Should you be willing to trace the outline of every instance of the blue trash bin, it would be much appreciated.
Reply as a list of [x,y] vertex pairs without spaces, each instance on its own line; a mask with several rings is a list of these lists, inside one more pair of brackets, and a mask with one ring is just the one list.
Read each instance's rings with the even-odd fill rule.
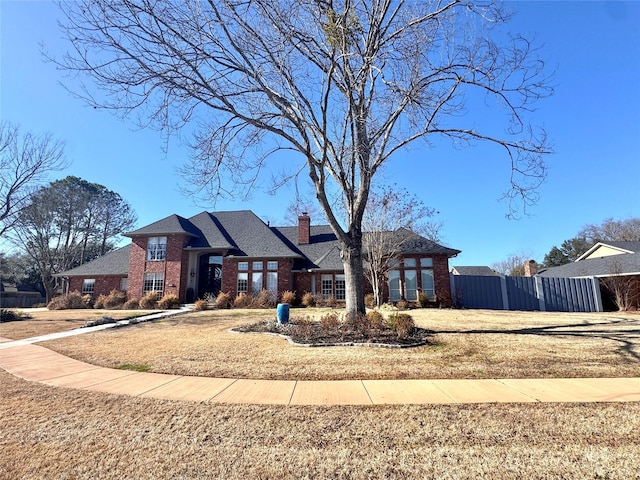
[[289,304],[287,303],[282,303],[277,305],[277,321],[281,324],[288,323],[289,319]]

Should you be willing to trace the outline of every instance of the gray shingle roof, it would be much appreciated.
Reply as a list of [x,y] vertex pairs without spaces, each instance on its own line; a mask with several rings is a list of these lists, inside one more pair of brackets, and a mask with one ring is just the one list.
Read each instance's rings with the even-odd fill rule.
[[300,256],[297,252],[293,251],[273,230],[251,211],[246,210],[242,211],[214,212],[209,214],[222,235],[234,246],[230,253],[235,255],[259,258],[296,258]]
[[128,275],[130,250],[131,244],[125,246],[110,252],[92,261],[79,266],[73,269],[54,275],[59,277],[74,276],[82,276],[86,277],[97,276],[120,276],[125,277]]
[[183,234],[191,236],[197,236],[198,232],[194,228],[193,224],[188,220],[180,216],[174,214],[134,231],[125,234],[125,236],[131,237],[142,236],[166,235],[177,234]]
[[278,233],[291,249],[298,252],[302,258],[293,266],[297,270],[303,270],[312,269],[329,271],[342,270],[343,266],[340,256],[340,250],[338,242],[335,235],[328,225],[310,226],[310,244],[298,245],[298,226],[280,227],[273,227],[273,230]]
[[393,232],[389,232],[389,235],[398,238],[393,240],[394,244],[401,244],[401,253],[405,255],[416,254],[443,254],[450,258],[458,255],[462,251],[443,246],[416,233],[405,228],[400,228]]
[[590,259],[581,260],[560,266],[542,270],[537,274],[544,277],[584,277],[589,276],[604,277],[616,274],[636,274],[640,275],[640,253],[634,253],[632,254],[622,254]]
[[487,266],[456,266],[452,267],[452,273],[459,275],[487,276],[494,276],[498,275],[494,270]]
[[[310,226],[310,243],[306,245],[298,245],[298,226],[286,227],[269,227],[249,209],[240,211],[203,212],[188,219],[174,214],[127,234],[128,237],[182,234],[189,237],[185,248],[197,249],[220,250],[225,254],[251,258],[291,258],[295,260],[294,269],[301,270],[311,269],[330,271],[339,271],[343,269],[338,241],[328,225]],[[129,253],[129,245],[112,253],[67,272],[63,272],[60,276],[79,275],[126,275],[128,271]],[[449,257],[457,255],[460,251],[439,245],[404,228],[388,234],[401,237],[403,243],[402,254],[444,254]]]

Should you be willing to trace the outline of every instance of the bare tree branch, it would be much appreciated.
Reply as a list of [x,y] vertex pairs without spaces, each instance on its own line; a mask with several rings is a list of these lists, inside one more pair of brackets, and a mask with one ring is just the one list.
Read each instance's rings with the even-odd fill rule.
[[[56,62],[64,69],[90,78],[99,89],[96,94],[89,86],[77,93],[95,107],[115,109],[124,115],[138,114],[143,124],[155,124],[169,133],[197,119],[202,127],[194,144],[196,151],[187,175],[195,190],[218,197],[254,186],[268,157],[286,148],[300,153],[301,162],[290,167],[292,179],[304,164],[326,218],[341,243],[347,281],[347,304],[362,311],[362,222],[374,176],[396,151],[418,140],[441,136],[464,142],[487,141],[503,147],[512,173],[509,192],[510,214],[517,198],[527,206],[536,202],[536,188],[545,176],[543,155],[550,152],[545,132],[529,127],[525,118],[538,100],[552,94],[543,66],[530,42],[520,36],[505,40],[498,27],[510,20],[502,2],[373,0],[93,0],[61,1],[65,17],[62,27],[74,50]],[[507,122],[501,131],[469,126],[465,108],[472,99],[501,110]],[[345,215],[337,211],[328,192],[340,191]]]

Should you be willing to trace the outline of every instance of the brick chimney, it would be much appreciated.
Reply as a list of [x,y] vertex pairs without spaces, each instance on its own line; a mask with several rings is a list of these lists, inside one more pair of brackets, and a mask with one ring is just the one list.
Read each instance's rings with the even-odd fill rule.
[[302,214],[298,218],[298,244],[302,245],[303,244],[310,244],[310,218],[306,212],[302,212]]
[[535,260],[530,260],[525,262],[524,267],[524,273],[525,277],[531,277],[537,274],[538,270],[538,266]]

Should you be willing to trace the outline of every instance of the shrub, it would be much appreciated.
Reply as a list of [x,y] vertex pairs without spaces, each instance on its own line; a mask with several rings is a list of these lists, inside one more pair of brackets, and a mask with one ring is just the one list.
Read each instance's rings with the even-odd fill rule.
[[214,304],[217,308],[226,309],[231,307],[232,305],[231,297],[230,293],[220,292],[217,296],[214,302]]
[[338,330],[340,326],[341,322],[339,317],[337,313],[328,313],[324,315],[320,318],[320,325],[323,330],[329,332],[334,332]]
[[103,294],[102,294],[98,296],[94,303],[94,308],[97,309],[104,309],[105,307],[105,303],[107,296]]
[[209,303],[208,301],[203,299],[200,299],[195,302],[194,309],[197,311],[202,311],[207,310]]
[[332,297],[326,297],[323,302],[323,306],[331,308],[335,308],[337,306],[337,302],[336,298]]
[[452,308],[454,304],[450,293],[446,291],[438,294],[437,299],[437,301],[440,307],[445,308]]
[[367,312],[366,316],[369,322],[370,328],[374,330],[383,330],[385,327],[385,323],[383,315],[378,311],[372,310]]
[[165,294],[158,302],[158,306],[160,309],[167,310],[179,305],[180,303],[178,296],[174,294]]
[[368,308],[373,308],[376,306],[375,303],[375,297],[373,293],[369,293],[365,295],[365,300],[364,298],[365,304],[365,306]]
[[399,300],[396,304],[397,309],[400,310],[405,310],[408,308],[409,304],[406,300]]
[[72,292],[55,297],[51,300],[47,306],[48,310],[82,309],[91,308],[91,295],[81,295],[81,293],[77,291]]
[[[110,309],[119,309],[123,307],[127,300],[126,292],[114,289],[110,292],[108,296],[104,297],[103,302],[103,308]],[[103,296],[101,295],[98,300]]]
[[145,309],[153,309],[157,308],[158,300],[159,300],[159,296],[158,292],[150,291],[145,294],[139,301],[140,308]]
[[396,313],[389,316],[387,320],[387,324],[389,328],[395,330],[399,338],[405,338],[409,336],[412,332],[415,327],[415,323],[413,319],[409,314],[400,313]]
[[295,327],[296,336],[306,342],[313,338],[313,326],[315,322],[308,316],[304,316],[302,317],[298,317],[292,320],[290,323],[294,323]]
[[351,331],[363,337],[363,338],[367,338],[371,336],[371,328],[370,323],[368,317],[364,314],[358,313],[354,315],[349,315],[347,318],[347,323]]
[[125,309],[136,309],[140,308],[140,304],[138,299],[134,298],[133,298],[126,301],[123,307]]
[[430,303],[430,299],[429,298],[424,292],[420,292],[418,296],[418,301],[419,305],[423,308],[428,307]]
[[268,308],[274,306],[273,297],[272,293],[268,291],[263,289],[256,295],[252,296],[249,307],[254,308]]
[[6,309],[0,309],[0,322],[8,322],[17,321],[22,319],[22,317],[17,311]]
[[301,302],[303,306],[308,307],[314,307],[316,304],[316,300],[313,294],[309,292],[305,292],[305,293],[302,298]]
[[290,291],[286,290],[288,291],[284,291],[281,295],[281,303],[283,303],[294,304],[296,300],[296,296],[295,292]]
[[252,302],[252,298],[248,295],[245,293],[239,293],[241,294],[237,295],[233,302],[233,307],[236,308],[248,308],[250,307]]

